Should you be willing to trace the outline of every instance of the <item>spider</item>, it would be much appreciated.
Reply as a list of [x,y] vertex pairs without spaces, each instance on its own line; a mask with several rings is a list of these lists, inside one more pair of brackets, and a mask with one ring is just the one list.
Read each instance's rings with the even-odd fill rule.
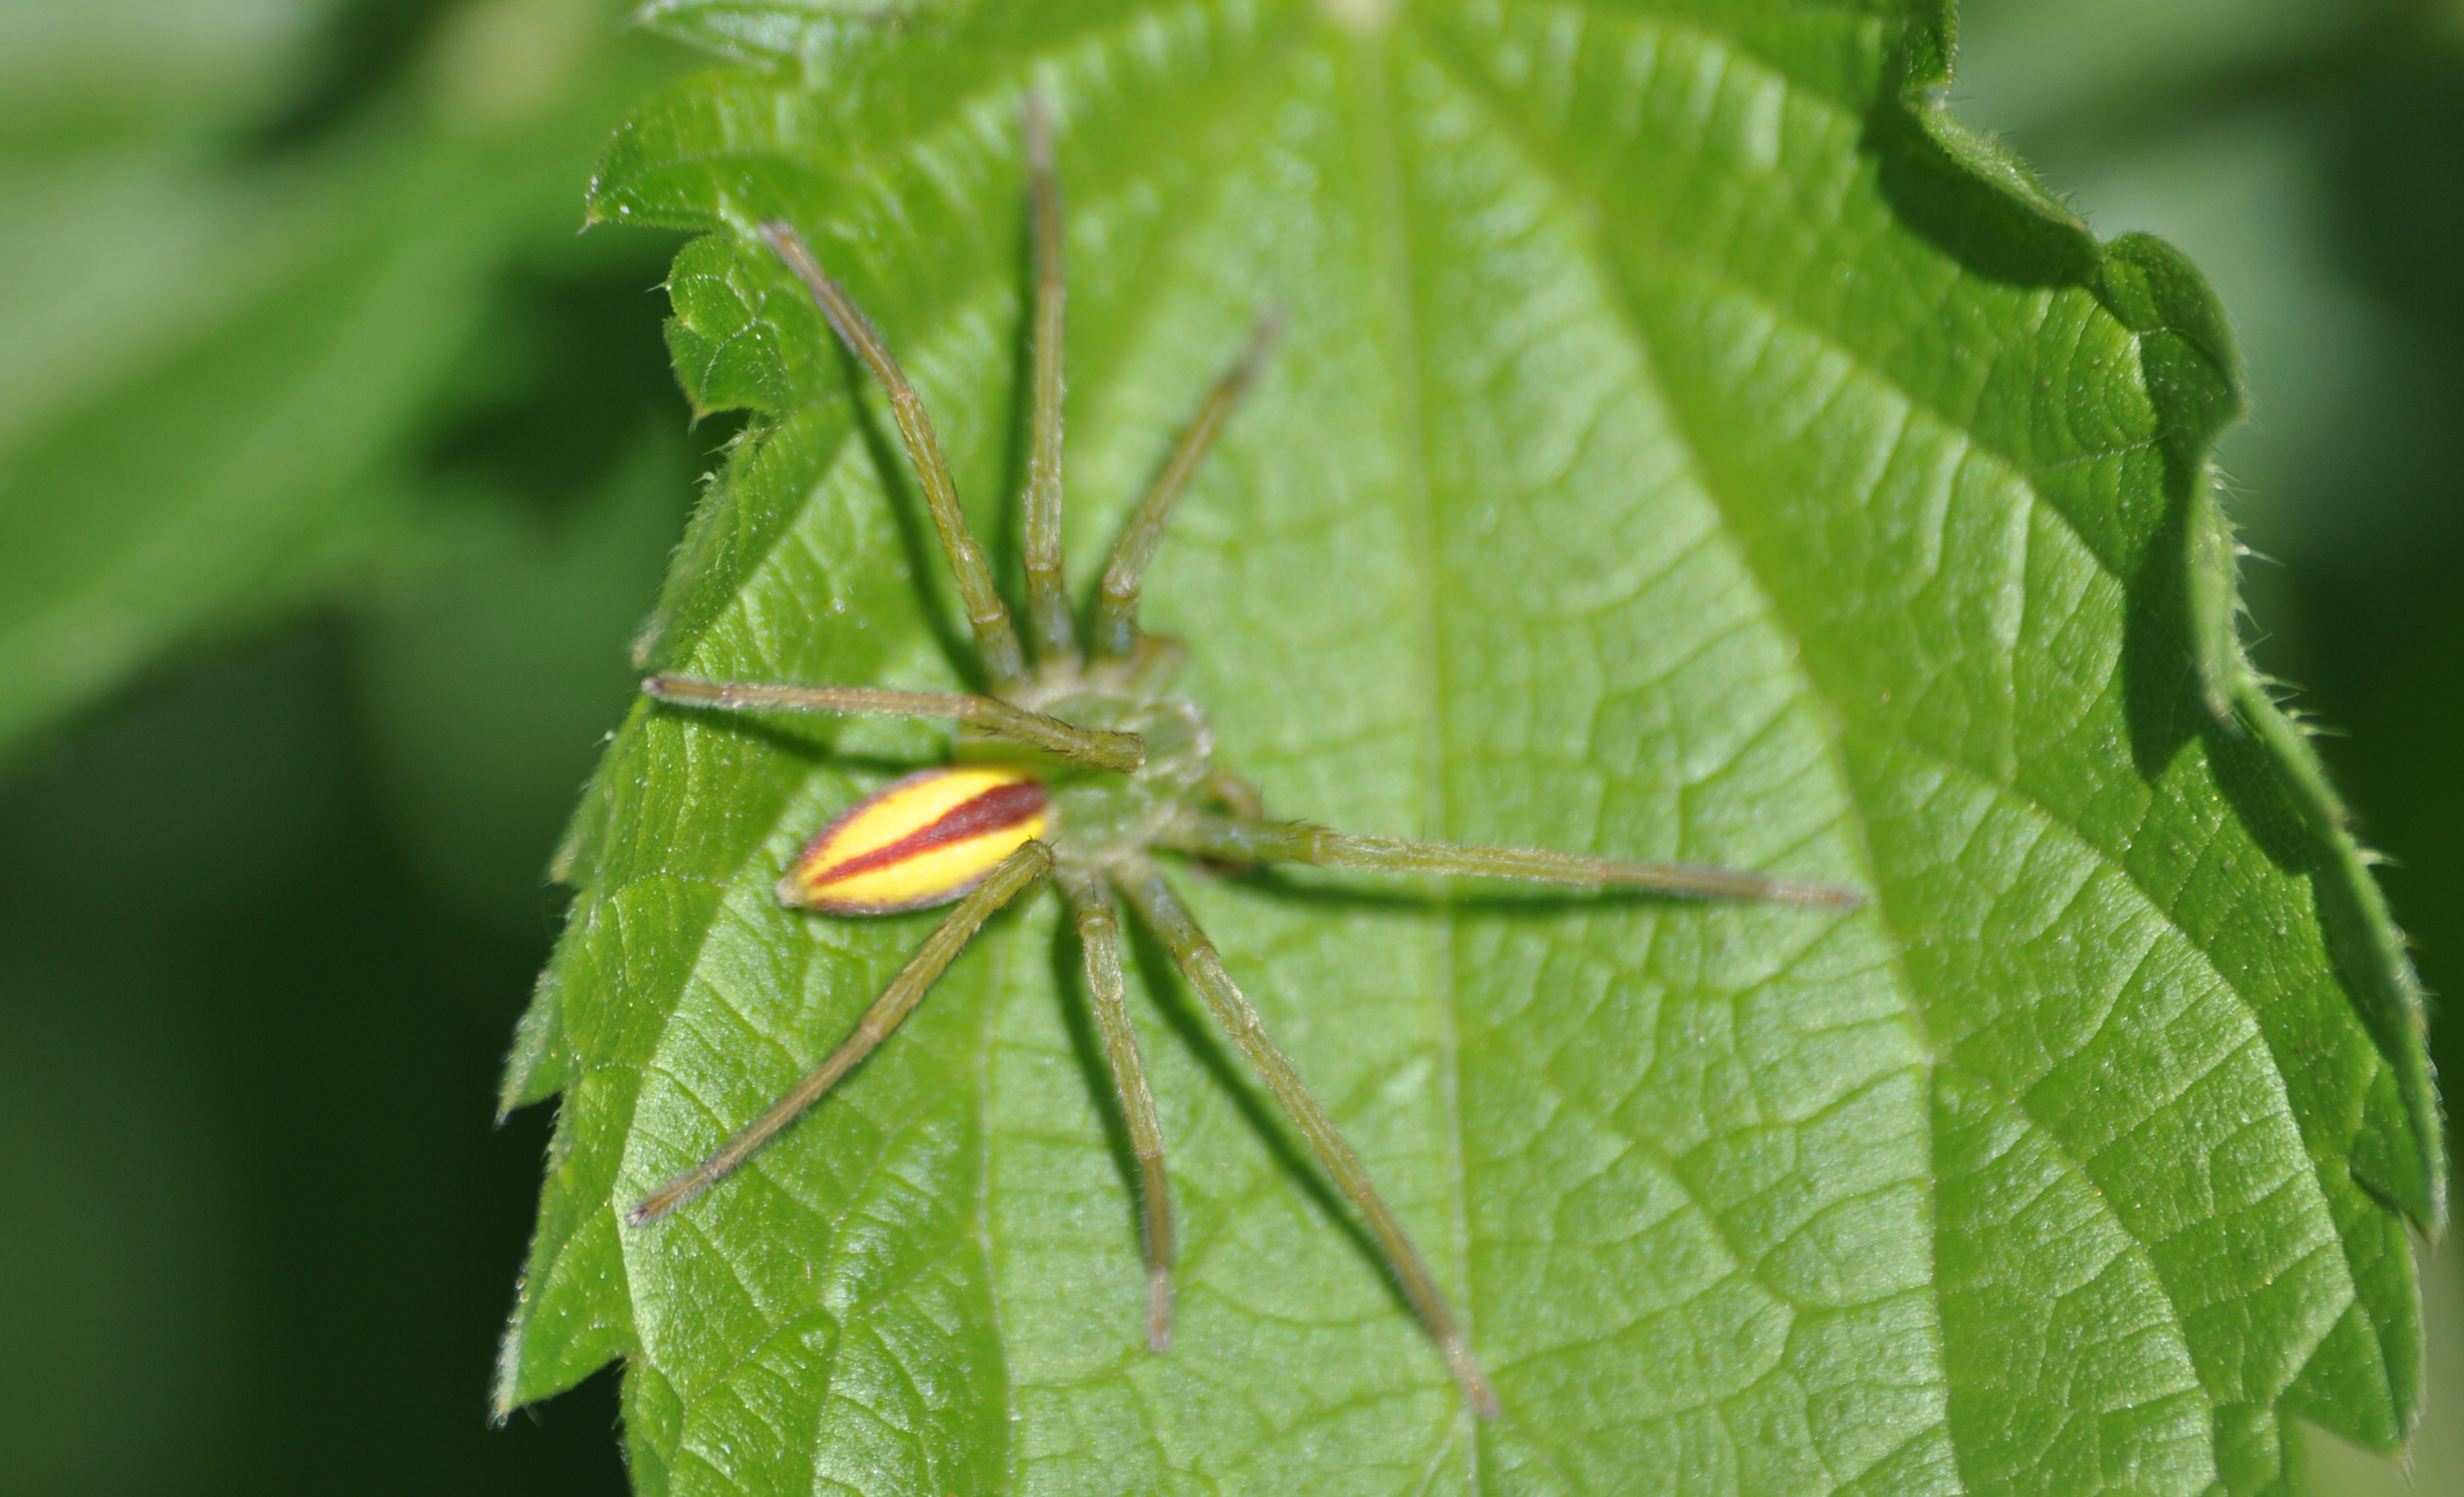
[[1005,748],[1012,759],[920,769],[843,812],[811,840],[778,885],[782,904],[847,916],[955,905],[835,1051],[770,1109],[700,1163],[639,1201],[626,1221],[646,1226],[721,1180],[821,1098],[891,1033],[992,914],[1051,878],[1073,914],[1095,1019],[1137,1166],[1150,1348],[1170,1347],[1174,1244],[1171,1198],[1156,1113],[1125,1002],[1117,899],[1154,933],[1362,1219],[1474,1412],[1494,1418],[1499,1404],[1434,1276],[1354,1154],[1275,1044],[1151,852],[1163,848],[1216,865],[1302,864],[1339,869],[1533,880],[1592,890],[1619,886],[1680,895],[1853,908],[1862,896],[1844,888],[1724,870],[1349,834],[1265,815],[1255,789],[1213,761],[1213,735],[1199,707],[1166,692],[1183,650],[1137,626],[1142,580],[1180,494],[1267,356],[1279,320],[1271,314],[1206,398],[1126,526],[1096,591],[1083,649],[1061,554],[1064,282],[1061,214],[1046,111],[1030,94],[1023,126],[1034,253],[1030,459],[1024,495],[1023,595],[1033,665],[961,510],[928,413],[877,332],[785,222],[763,221],[758,232],[815,298],[831,329],[884,389],[965,606],[988,692],[974,694],[649,676],[642,690],[661,702],[703,710],[779,710],[955,718],[971,746]]

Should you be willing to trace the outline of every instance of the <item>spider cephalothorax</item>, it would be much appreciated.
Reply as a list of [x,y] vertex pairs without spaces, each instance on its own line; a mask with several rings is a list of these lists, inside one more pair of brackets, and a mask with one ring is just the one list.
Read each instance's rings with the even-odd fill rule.
[[829,1090],[893,1030],[992,914],[1050,876],[1074,913],[1094,1010],[1139,1169],[1150,1345],[1162,1352],[1171,1338],[1172,1219],[1159,1128],[1124,1000],[1116,898],[1155,933],[1370,1228],[1475,1411],[1491,1416],[1497,1401],[1434,1278],[1352,1151],[1275,1046],[1152,854],[1159,849],[1228,864],[1284,863],[1648,889],[1675,894],[1851,907],[1859,897],[1844,889],[1719,870],[1352,835],[1265,816],[1254,790],[1213,761],[1213,734],[1198,705],[1166,693],[1180,649],[1137,628],[1140,583],[1179,493],[1262,362],[1275,328],[1271,317],[1206,401],[1129,523],[1099,585],[1084,649],[1060,558],[1063,281],[1059,211],[1043,113],[1030,98],[1026,132],[1038,269],[1034,309],[1033,444],[1025,499],[1025,598],[1033,668],[960,511],[928,416],[880,338],[786,224],[763,223],[759,233],[814,296],[830,325],[886,390],[970,618],[988,692],[979,695],[650,677],[646,692],[684,707],[910,715],[957,719],[969,761],[905,777],[850,808],[819,832],[780,881],[781,901],[833,914],[867,914],[949,903],[955,907],[838,1048],[772,1109],[697,1166],[639,1202],[627,1218],[637,1227],[666,1215],[724,1177]]

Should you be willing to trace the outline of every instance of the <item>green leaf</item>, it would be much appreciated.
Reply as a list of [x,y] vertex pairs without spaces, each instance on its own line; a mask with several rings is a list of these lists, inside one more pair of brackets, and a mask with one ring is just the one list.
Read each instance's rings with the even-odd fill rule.
[[1422,1334],[1152,950],[1139,1012],[1185,1229],[1176,1348],[1144,1352],[1132,1194],[1069,945],[1047,900],[998,923],[858,1074],[710,1198],[647,1231],[617,1213],[760,1110],[842,1037],[932,919],[829,920],[779,909],[769,886],[823,819],[943,740],[911,725],[726,724],[638,705],[608,752],[567,841],[578,903],[515,1048],[507,1104],[562,1095],[537,1237],[500,1363],[500,1408],[550,1395],[623,1355],[629,1455],[642,1491],[2289,1491],[2297,1417],[2391,1452],[2418,1408],[2419,1325],[2407,1224],[2440,1224],[2445,1172],[2410,969],[2309,749],[2243,666],[2209,451],[2241,406],[2230,332],[2197,273],[2153,240],[2100,245],[2003,150],[1941,115],[1949,19],[1923,3],[1084,3],[916,10],[670,3],[658,21],[741,59],[645,103],[603,159],[593,215],[700,231],[673,270],[671,349],[696,403],[759,413],[693,522],[643,646],[646,663],[737,678],[954,686],[968,676],[952,591],[879,410],[751,226],[789,217],[899,349],[935,414],[979,531],[1014,567],[1023,264],[1018,108],[1030,82],[1054,103],[1071,220],[1069,556],[1081,581],[1257,308],[1287,308],[1288,338],[1190,496],[1147,593],[1234,765],[1281,811],[1363,830],[1710,862],[1852,882],[1875,895],[1857,914],[1187,875],[1201,920],[1463,1307],[1506,1415],[1472,1420]]

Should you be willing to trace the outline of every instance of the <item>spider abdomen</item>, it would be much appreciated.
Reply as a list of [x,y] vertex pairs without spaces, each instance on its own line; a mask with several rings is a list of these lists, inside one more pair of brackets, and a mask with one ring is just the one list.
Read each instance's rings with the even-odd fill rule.
[[781,903],[844,914],[888,914],[949,903],[975,888],[1008,855],[1045,831],[1049,822],[1049,801],[1042,782],[1024,768],[984,764],[928,769],[900,779],[849,808],[823,828],[803,849],[777,889]]

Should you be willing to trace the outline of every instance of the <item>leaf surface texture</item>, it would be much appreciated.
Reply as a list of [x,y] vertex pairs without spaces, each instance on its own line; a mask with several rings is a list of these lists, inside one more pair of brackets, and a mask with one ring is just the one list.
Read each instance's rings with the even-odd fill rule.
[[2208,449],[2240,406],[2231,336],[2196,272],[2152,240],[2099,244],[2001,151],[1939,114],[1949,21],[1918,3],[1083,3],[916,10],[669,4],[654,18],[733,59],[643,104],[603,159],[593,217],[701,231],[674,265],[671,349],[697,406],[758,412],[690,529],[643,645],[645,663],[713,677],[963,688],[963,624],[881,409],[751,227],[787,217],[882,327],[931,406],[979,531],[1012,578],[1023,457],[1022,96],[1033,81],[1054,103],[1070,222],[1069,559],[1083,584],[1199,396],[1265,306],[1287,309],[1286,341],[1188,497],[1147,588],[1149,622],[1190,645],[1184,686],[1275,810],[1359,830],[1718,864],[1853,883],[1874,897],[1853,915],[1305,878],[1184,879],[1228,962],[1451,1288],[1507,1412],[1476,1424],[1373,1259],[1152,948],[1132,983],[1184,1225],[1177,1347],[1145,1353],[1132,1180],[1067,934],[1049,898],[998,923],[862,1071],[728,1183],[656,1229],[624,1228],[620,1210],[755,1115],[839,1040],[934,918],[828,920],[779,909],[770,886],[813,827],[946,739],[919,725],[719,722],[639,707],[609,748],[567,847],[575,913],[517,1044],[507,1102],[562,1096],[537,1238],[500,1367],[505,1405],[547,1396],[622,1354],[634,1480],[645,1492],[2278,1492],[2297,1482],[2297,1418],[2393,1450],[2418,1405],[2419,1327],[2406,1223],[2439,1221],[2443,1174],[2411,975],[2307,747],[2241,665]]

